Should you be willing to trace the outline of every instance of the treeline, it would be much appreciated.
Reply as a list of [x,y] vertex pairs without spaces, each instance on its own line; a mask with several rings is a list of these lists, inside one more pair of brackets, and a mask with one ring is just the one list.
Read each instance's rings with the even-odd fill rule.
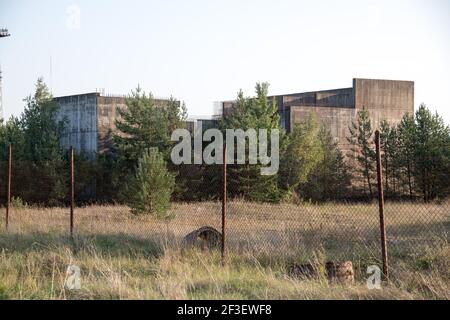
[[343,198],[348,195],[350,184],[349,169],[344,161],[344,157],[328,131],[320,125],[313,114],[302,123],[295,126],[290,134],[286,134],[281,126],[277,106],[274,100],[268,99],[268,83],[256,84],[256,98],[245,97],[240,91],[233,112],[222,120],[221,129],[267,129],[269,137],[271,130],[276,129],[280,131],[280,167],[277,175],[263,177],[260,173],[260,165],[250,165],[247,160],[245,165],[230,165],[229,171],[228,186],[231,196],[262,202],[299,201],[303,199],[319,201]]
[[12,145],[13,155],[14,160],[12,170],[13,177],[12,192],[13,198],[30,203],[35,203],[49,205],[58,205],[64,202],[67,193],[68,177],[68,160],[67,153],[61,147],[59,141],[64,128],[64,123],[56,118],[57,114],[57,106],[52,99],[49,91],[43,80],[39,79],[36,85],[36,92],[25,99],[26,107],[20,117],[12,117],[0,126],[0,179],[1,183],[0,194],[3,205],[6,197],[6,174],[8,145]]
[[[348,200],[376,196],[374,130],[367,111],[360,111],[356,121],[349,127],[350,137],[348,142],[352,147],[352,153],[344,156],[328,130],[319,123],[313,114],[288,134],[281,128],[276,103],[268,98],[268,84],[262,83],[256,85],[256,97],[247,97],[240,91],[233,112],[219,121],[219,129],[263,129],[280,131],[280,167],[277,175],[263,177],[260,173],[261,165],[249,164],[248,160],[242,165],[230,165],[228,171],[228,189],[230,197],[260,202]],[[155,213],[165,218],[169,200],[185,201],[218,200],[221,194],[222,180],[221,165],[174,165],[170,160],[170,153],[175,143],[169,140],[174,129],[185,127],[186,107],[173,99],[164,107],[157,106],[152,96],[138,88],[127,97],[127,109],[120,111],[121,117],[116,124],[118,129],[113,138],[114,143],[109,154],[97,155],[95,162],[82,154],[76,156],[76,195],[78,203],[101,202],[117,202],[130,204],[134,213]],[[43,80],[38,79],[35,94],[25,99],[26,107],[20,117],[12,117],[0,126],[0,180],[5,181],[7,146],[13,144],[13,196],[28,204],[59,205],[68,201],[68,152],[60,146],[59,140],[66,124],[65,119],[57,119],[57,107]],[[437,114],[432,114],[423,104],[414,115],[406,115],[398,125],[390,126],[386,120],[381,123],[381,132],[386,195],[394,197],[422,198],[426,201],[448,196],[450,192],[450,129]],[[4,200],[5,190],[1,188],[0,195]]]
[[[386,120],[382,120],[380,126],[380,141],[382,152],[382,160],[384,179],[384,188],[386,196],[393,198],[408,198],[412,199],[420,197],[426,202],[448,196],[450,192],[450,128],[437,113],[433,114],[423,103],[414,115],[406,114],[398,125],[390,125]],[[367,110],[361,110],[358,115],[358,120],[350,128],[351,137],[348,142],[353,145],[352,156],[358,166],[354,173],[364,187],[364,191],[368,196],[373,197],[375,192],[376,184],[375,154],[373,146],[374,130]]]

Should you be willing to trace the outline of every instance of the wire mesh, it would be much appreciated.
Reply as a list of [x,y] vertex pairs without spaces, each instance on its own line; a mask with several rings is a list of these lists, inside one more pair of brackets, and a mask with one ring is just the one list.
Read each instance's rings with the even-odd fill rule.
[[[334,260],[381,260],[379,212],[376,196],[356,199],[350,198],[318,203],[298,201],[272,203],[263,201],[250,201],[245,193],[232,189],[235,184],[229,183],[226,222],[226,250],[229,257],[244,255],[255,257],[282,258],[299,261],[311,259],[320,254]],[[192,196],[193,200],[179,199],[172,201],[169,218],[160,219],[150,215],[134,216],[126,205],[114,203],[92,204],[83,200],[86,196],[76,186],[74,221],[74,238],[90,238],[112,247],[118,243],[132,250],[135,246],[144,247],[156,244],[162,247],[180,248],[185,245],[184,238],[193,231],[206,226],[222,231],[222,192],[221,167],[217,166],[215,179],[207,172],[200,168],[191,168],[184,172],[191,172],[195,169],[199,172],[196,183],[192,181],[186,186],[187,192],[197,193],[207,189],[208,194],[204,198]],[[68,237],[70,229],[69,165],[64,162],[58,170],[51,167],[42,170],[42,165],[39,169],[31,162],[13,161],[12,172],[11,207],[9,219],[8,233],[24,238],[37,233],[53,237]],[[425,252],[429,247],[448,244],[450,227],[450,201],[446,200],[425,202],[419,198],[409,199],[387,198],[385,205],[386,228],[389,259],[394,259]],[[0,163],[0,181],[7,181],[7,161]],[[6,199],[5,184],[1,183],[0,198]],[[75,186],[80,168],[75,165]],[[47,201],[50,196],[60,198],[59,202]],[[92,185],[86,185],[90,192],[95,194]],[[5,220],[1,218],[0,227],[5,228]],[[5,217],[5,207],[1,207],[2,217]],[[60,178],[55,183],[57,173]]]

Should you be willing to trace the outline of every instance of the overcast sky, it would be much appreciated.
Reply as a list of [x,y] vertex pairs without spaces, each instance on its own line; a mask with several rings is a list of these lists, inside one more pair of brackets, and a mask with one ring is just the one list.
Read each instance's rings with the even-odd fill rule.
[[0,39],[0,62],[3,73],[4,116],[19,115],[24,106],[22,99],[33,92],[35,81],[42,75],[56,96],[92,92],[97,88],[104,88],[106,93],[127,94],[139,84],[145,89],[163,97],[172,95],[186,102],[190,115],[207,115],[213,113],[213,101],[235,98],[240,87],[250,96],[257,81],[266,81],[271,84],[270,93],[277,94],[345,87],[351,87],[353,77],[405,80],[415,81],[416,107],[422,102],[438,112],[450,123],[450,0],[379,0],[373,1],[351,0],[344,1],[256,0],[230,0],[100,1],[0,0],[0,27],[8,28],[12,36]]

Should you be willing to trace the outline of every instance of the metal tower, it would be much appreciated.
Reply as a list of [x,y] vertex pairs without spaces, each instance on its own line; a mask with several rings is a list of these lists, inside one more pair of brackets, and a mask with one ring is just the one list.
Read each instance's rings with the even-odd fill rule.
[[11,36],[10,35],[8,31],[8,29],[0,29],[0,38],[5,37]]
[[[0,69],[0,120],[3,120],[3,109],[2,92],[2,75],[1,66]],[[7,37],[11,36],[10,35],[7,29],[0,29],[0,38]]]

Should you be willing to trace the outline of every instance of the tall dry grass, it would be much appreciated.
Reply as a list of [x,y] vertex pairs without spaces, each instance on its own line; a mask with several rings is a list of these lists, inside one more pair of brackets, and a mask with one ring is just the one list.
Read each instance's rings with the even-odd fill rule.
[[[0,224],[0,298],[35,299],[223,299],[444,299],[450,299],[450,248],[448,244],[449,214],[446,206],[441,204],[386,204],[386,217],[388,227],[389,253],[392,281],[380,291],[367,290],[365,270],[368,265],[379,264],[379,244],[378,213],[376,204],[278,205],[251,204],[239,201],[230,203],[228,221],[229,256],[227,265],[222,268],[218,252],[209,253],[181,249],[181,238],[194,229],[206,225],[220,229],[220,203],[175,204],[172,209],[176,217],[169,221],[161,221],[148,217],[133,217],[124,206],[94,206],[75,209],[75,238],[68,238],[69,214],[67,208],[14,208],[11,213],[10,229],[7,233]],[[356,269],[356,284],[348,288],[329,285],[325,279],[305,281],[289,277],[287,266],[293,262],[314,262],[323,263],[330,259],[352,259]],[[82,290],[70,291],[64,288],[67,266],[71,264],[79,265],[82,271]]]
[[[379,223],[378,206],[374,204],[327,204],[321,205],[259,204],[236,201],[229,203],[227,222],[228,248],[235,253],[250,252],[254,255],[270,255],[297,256],[300,252],[306,254],[323,248],[331,256],[347,256],[379,246]],[[150,238],[157,239],[166,246],[178,247],[185,235],[202,226],[211,226],[221,231],[221,203],[204,202],[188,204],[173,204],[172,211],[175,218],[170,220],[159,220],[149,216],[133,216],[126,206],[92,206],[75,209],[75,233],[80,235],[143,240]],[[421,248],[434,243],[449,240],[450,220],[450,204],[429,204],[389,203],[386,206],[386,219],[388,239],[391,249],[402,251]],[[10,213],[10,232],[16,234],[44,233],[67,234],[69,226],[69,210],[65,208],[17,208]]]

